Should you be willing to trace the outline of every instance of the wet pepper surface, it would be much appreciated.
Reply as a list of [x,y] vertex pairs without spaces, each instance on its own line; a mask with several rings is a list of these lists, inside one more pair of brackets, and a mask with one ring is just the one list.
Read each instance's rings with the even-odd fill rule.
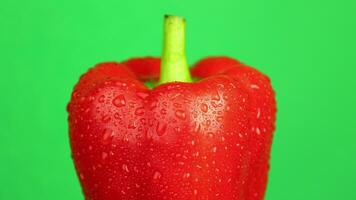
[[201,60],[191,70],[192,76],[201,79],[193,83],[173,82],[162,84],[152,89],[145,86],[143,81],[158,79],[161,64],[158,58],[147,57],[134,59],[121,63],[105,63],[95,66],[82,76],[75,87],[68,107],[70,136],[72,155],[86,200],[152,200],[170,199],[181,200],[199,199],[244,200],[263,200],[267,182],[270,152],[275,121],[276,106],[274,94],[269,78],[253,68],[227,57],[212,57]]

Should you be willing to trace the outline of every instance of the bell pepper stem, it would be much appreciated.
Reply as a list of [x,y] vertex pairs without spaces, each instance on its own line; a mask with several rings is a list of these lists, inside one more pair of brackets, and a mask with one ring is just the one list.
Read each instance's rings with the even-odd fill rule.
[[166,15],[164,21],[164,33],[163,50],[162,54],[161,63],[160,77],[159,84],[170,82],[192,82],[192,80],[189,69],[189,66],[187,62],[185,48],[185,34],[186,26],[185,19],[181,17],[175,16]]

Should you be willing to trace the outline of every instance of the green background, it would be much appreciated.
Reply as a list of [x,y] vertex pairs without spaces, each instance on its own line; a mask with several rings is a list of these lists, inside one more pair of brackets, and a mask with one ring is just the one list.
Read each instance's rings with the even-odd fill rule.
[[83,199],[70,156],[66,107],[72,88],[80,75],[96,63],[104,61],[119,61],[134,56],[159,55],[161,51],[163,14],[185,15],[188,23],[187,50],[189,62],[193,63],[204,56],[213,55],[229,55],[257,68],[269,75],[277,93],[278,107],[278,121],[273,144],[272,165],[266,200],[337,199],[356,200],[356,78],[356,13],[356,0],[300,0],[296,1],[276,0],[217,0],[166,0],[132,1],[106,0],[99,1],[85,0],[0,0],[0,106],[0,199],[74,200]]

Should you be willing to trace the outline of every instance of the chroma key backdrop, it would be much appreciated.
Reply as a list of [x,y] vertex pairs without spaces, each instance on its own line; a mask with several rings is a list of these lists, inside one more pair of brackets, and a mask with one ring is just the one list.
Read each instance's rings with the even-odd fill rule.
[[267,0],[242,1],[238,0],[175,0],[125,1],[109,0],[97,1],[79,0],[75,1],[63,0],[0,0],[0,7],[0,106],[0,200],[75,200],[84,199],[74,167],[70,150],[66,107],[74,85],[82,74],[95,64],[106,61],[120,61],[139,56],[160,56],[163,43],[163,15],[168,14],[183,16],[187,22],[187,58],[190,66],[203,57],[214,55],[227,55],[258,69],[270,77],[277,97],[277,123],[272,145],[271,166],[265,200],[272,200],[352,200],[356,199],[355,183],[356,177],[356,58],[356,0],[301,0],[297,1]]

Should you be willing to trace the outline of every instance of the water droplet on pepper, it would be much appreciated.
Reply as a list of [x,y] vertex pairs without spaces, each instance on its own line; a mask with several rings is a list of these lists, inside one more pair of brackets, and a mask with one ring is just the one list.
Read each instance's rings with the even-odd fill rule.
[[121,107],[126,105],[126,101],[124,96],[123,95],[119,95],[113,99],[113,104],[117,107]]
[[166,133],[167,125],[165,124],[158,123],[156,129],[156,133],[157,131],[158,136],[162,136]]
[[181,110],[177,110],[175,113],[176,117],[183,120],[184,118],[185,120],[186,116],[185,112]]
[[201,111],[206,112],[208,111],[208,107],[207,104],[203,103],[200,105],[200,107]]

